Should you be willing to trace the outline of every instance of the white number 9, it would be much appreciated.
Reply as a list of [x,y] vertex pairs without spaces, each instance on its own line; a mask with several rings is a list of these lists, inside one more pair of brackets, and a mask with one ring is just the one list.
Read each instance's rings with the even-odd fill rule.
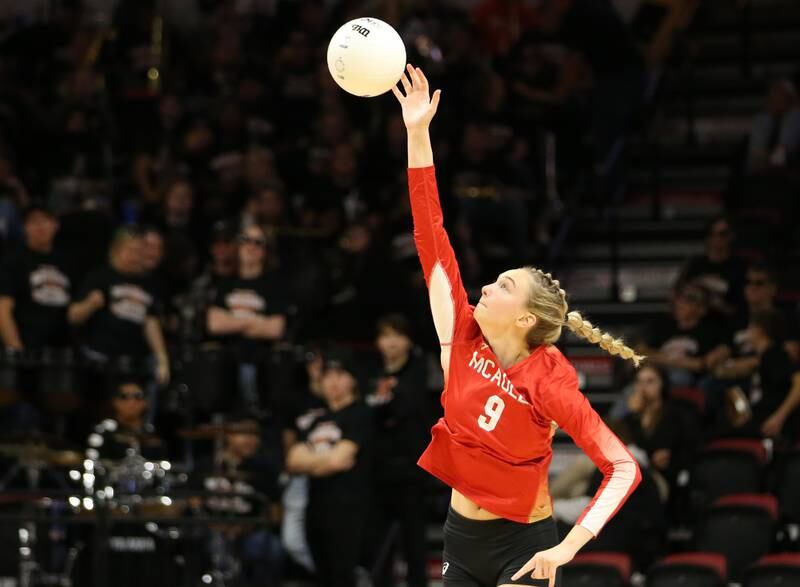
[[495,429],[505,407],[504,399],[496,395],[492,395],[487,401],[484,407],[485,414],[478,417],[478,423],[481,428],[487,431],[491,431]]

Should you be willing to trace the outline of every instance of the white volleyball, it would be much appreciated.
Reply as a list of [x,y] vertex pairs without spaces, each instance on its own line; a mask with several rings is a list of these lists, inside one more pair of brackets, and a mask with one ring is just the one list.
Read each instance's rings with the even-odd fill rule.
[[363,17],[348,22],[338,29],[331,39],[327,53],[327,64],[332,77],[341,88],[354,95],[364,97],[378,96],[386,92],[399,81],[406,65],[406,51],[403,41],[395,29],[387,23],[375,18]]

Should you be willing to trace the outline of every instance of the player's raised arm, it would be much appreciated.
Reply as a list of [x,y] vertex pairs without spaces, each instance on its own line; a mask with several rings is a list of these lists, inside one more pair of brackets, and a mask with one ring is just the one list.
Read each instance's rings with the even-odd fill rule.
[[[430,123],[437,110],[441,92],[436,90],[431,99],[427,80],[421,70],[408,65],[407,72],[401,79],[404,93],[394,86],[393,92],[402,106],[403,116],[408,135],[408,176],[415,242],[428,288],[434,322],[440,342],[446,345],[452,343],[458,316],[468,309],[467,296],[461,280],[456,258],[443,224],[443,217],[436,182],[429,128]],[[447,370],[445,354],[449,359],[449,353],[443,353],[443,367]]]

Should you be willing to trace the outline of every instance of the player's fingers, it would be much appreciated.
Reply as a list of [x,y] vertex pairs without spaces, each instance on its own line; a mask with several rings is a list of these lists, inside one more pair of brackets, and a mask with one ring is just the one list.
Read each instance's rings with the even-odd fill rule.
[[404,89],[406,96],[411,92],[412,88],[411,82],[405,72],[401,77],[400,80]]
[[440,99],[441,94],[441,90],[436,90],[433,95],[431,102],[431,105],[435,114],[436,110],[437,111]]
[[533,561],[533,565],[531,568],[531,575],[534,579],[538,579],[539,577],[539,569],[541,568],[542,564],[542,563],[538,558],[534,558]]
[[406,69],[411,80],[412,84],[415,89],[419,89],[421,84],[419,80],[415,68],[411,64],[407,64]]
[[529,573],[533,570],[535,565],[535,560],[531,559],[520,569],[512,576],[512,580],[515,581]]
[[543,579],[547,579],[551,576],[552,572],[552,565],[549,563],[543,563],[541,566],[541,578]]
[[418,66],[415,70],[417,78],[420,84],[421,89],[422,89],[427,93],[429,90],[429,86],[428,81],[421,69]]
[[399,88],[395,85],[391,87],[392,94],[393,93],[394,94],[398,101],[402,104],[402,102],[404,98],[403,94],[400,92]]
[[556,575],[557,568],[552,568],[549,577],[549,587],[555,587]]

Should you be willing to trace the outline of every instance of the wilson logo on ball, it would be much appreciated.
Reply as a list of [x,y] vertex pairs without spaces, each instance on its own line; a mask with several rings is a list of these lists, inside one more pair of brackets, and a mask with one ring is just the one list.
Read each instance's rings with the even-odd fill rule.
[[352,30],[359,33],[360,34],[365,37],[366,37],[370,34],[370,30],[365,27],[355,24],[353,25],[352,26]]

